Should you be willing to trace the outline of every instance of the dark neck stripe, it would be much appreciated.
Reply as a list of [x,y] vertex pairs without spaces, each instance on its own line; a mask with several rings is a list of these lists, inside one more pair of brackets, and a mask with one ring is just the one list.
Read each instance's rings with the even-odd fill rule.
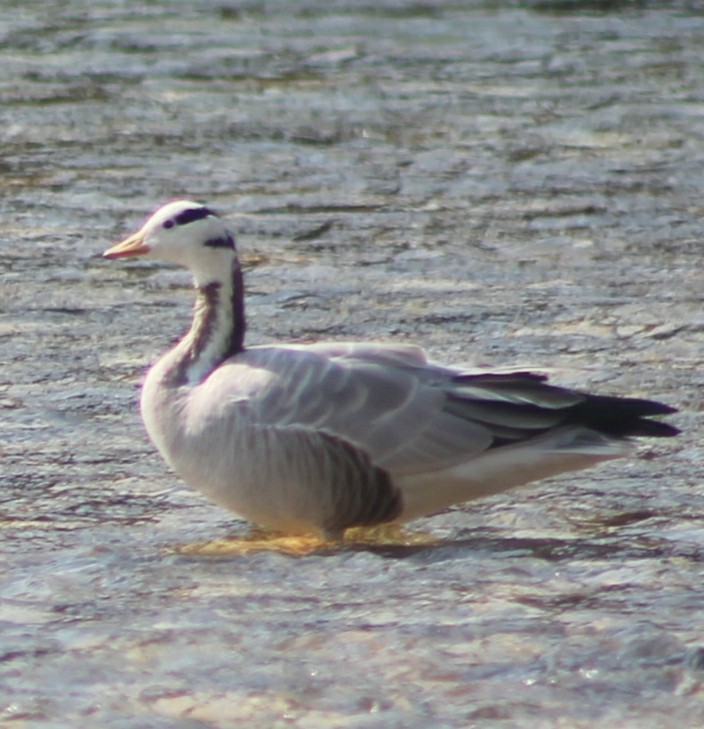
[[215,369],[222,361],[243,351],[246,326],[242,269],[236,259],[232,265],[232,288],[230,301],[222,300],[222,283],[217,280],[197,288],[194,317],[190,332],[181,343],[184,347],[183,354],[177,362],[171,375],[173,383],[180,386],[189,382],[189,371],[204,354],[212,337],[216,335],[219,328],[223,326],[228,327],[225,338],[221,340],[221,350],[213,354],[214,358],[211,364],[211,371]]
[[212,282],[198,289],[198,295],[196,303],[196,317],[197,325],[191,351],[191,361],[195,361],[205,349],[218,323],[218,310],[220,303],[220,294],[221,284],[217,282]]
[[203,245],[207,247],[216,248],[225,248],[229,249],[234,250],[235,246],[234,240],[232,236],[228,233],[220,237],[217,237],[206,240]]
[[174,220],[179,225],[184,225],[216,214],[213,211],[203,205],[202,207],[192,208],[187,209],[175,216]]

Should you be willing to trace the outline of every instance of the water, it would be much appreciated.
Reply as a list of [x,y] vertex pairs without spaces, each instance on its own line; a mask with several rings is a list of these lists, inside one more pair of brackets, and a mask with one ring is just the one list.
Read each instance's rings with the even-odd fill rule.
[[[703,723],[703,554],[702,347],[701,194],[704,165],[704,89],[700,69],[704,17],[683,4],[575,3],[431,3],[225,2],[128,4],[71,0],[65,3],[5,3],[1,10],[0,171],[1,511],[4,539],[0,601],[0,712],[7,727],[196,728],[212,727],[700,727]],[[683,409],[676,421],[686,432],[675,442],[645,444],[638,458],[555,480],[415,523],[417,545],[352,545],[305,555],[219,553],[192,545],[246,533],[247,526],[180,486],[148,444],[135,405],[144,368],[185,328],[191,303],[186,274],[144,262],[116,266],[98,254],[169,197],[199,198],[234,216],[247,269],[251,341],[358,337],[418,341],[446,362],[550,367],[563,384],[659,398]]]

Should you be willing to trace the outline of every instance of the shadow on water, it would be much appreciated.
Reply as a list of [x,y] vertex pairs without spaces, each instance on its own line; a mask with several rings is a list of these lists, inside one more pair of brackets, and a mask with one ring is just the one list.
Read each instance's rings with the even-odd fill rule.
[[633,11],[640,12],[664,9],[678,10],[689,15],[701,15],[704,10],[700,3],[690,2],[668,2],[661,0],[523,0],[518,3],[519,7],[541,14],[557,16],[572,15],[602,15],[612,13],[627,13]]
[[537,538],[522,538],[478,536],[464,539],[443,541],[433,544],[419,545],[369,544],[343,546],[325,553],[334,554],[346,551],[366,551],[388,559],[419,559],[426,562],[441,561],[465,556],[469,553],[490,553],[498,557],[503,556],[515,557],[520,556],[531,557],[550,562],[558,562],[578,560],[602,560],[614,558],[634,560],[677,556],[695,562],[704,562],[704,555],[699,549],[685,554],[680,551],[675,555],[670,544],[644,538],[629,542],[617,537],[612,540],[596,541],[577,539],[572,540]]

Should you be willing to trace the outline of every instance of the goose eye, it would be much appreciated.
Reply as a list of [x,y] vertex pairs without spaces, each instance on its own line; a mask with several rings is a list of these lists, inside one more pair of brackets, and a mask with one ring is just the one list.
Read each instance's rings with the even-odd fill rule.
[[165,221],[162,225],[163,228],[168,229],[172,228],[174,225],[174,221],[170,219]]

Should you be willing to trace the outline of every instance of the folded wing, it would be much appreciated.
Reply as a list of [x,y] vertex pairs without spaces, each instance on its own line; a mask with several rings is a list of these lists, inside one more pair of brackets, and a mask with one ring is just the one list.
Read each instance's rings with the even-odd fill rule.
[[[236,368],[257,374],[251,378],[256,384],[246,394],[251,417],[260,425],[303,428],[326,433],[363,449],[375,464],[398,475],[438,471],[469,460],[490,449],[519,443],[559,428],[578,427],[619,439],[631,435],[669,436],[677,433],[674,427],[647,418],[674,411],[661,404],[643,400],[588,395],[547,384],[544,376],[527,372],[495,373],[467,373],[428,363],[421,348],[401,345],[332,343],[307,346],[301,345],[250,348],[238,357]],[[242,398],[242,379],[226,364],[213,374],[209,385],[221,389],[225,398],[233,387]]]

